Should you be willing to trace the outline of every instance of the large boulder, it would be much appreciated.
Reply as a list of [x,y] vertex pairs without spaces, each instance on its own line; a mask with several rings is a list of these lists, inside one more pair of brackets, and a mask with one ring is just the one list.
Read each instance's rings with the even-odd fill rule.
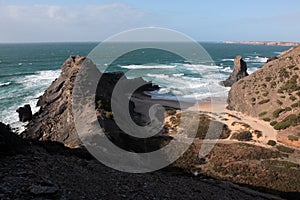
[[223,81],[220,83],[226,87],[230,87],[236,82],[246,76],[248,76],[247,70],[247,66],[246,62],[242,59],[242,56],[238,55],[234,60],[234,67],[233,71],[230,76],[229,78],[224,81]]
[[33,115],[32,114],[31,106],[28,104],[27,104],[22,107],[20,107],[15,111],[19,113],[19,120],[22,122],[26,122],[32,120]]

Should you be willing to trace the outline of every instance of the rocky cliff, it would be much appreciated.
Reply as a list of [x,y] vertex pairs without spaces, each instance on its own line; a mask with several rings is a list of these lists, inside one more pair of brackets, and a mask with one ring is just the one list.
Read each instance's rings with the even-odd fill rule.
[[[25,138],[35,139],[45,141],[55,141],[60,142],[69,147],[75,148],[81,146],[81,142],[75,129],[73,113],[72,112],[72,97],[75,80],[80,69],[90,64],[93,78],[101,78],[99,81],[95,96],[95,104],[92,109],[96,109],[100,125],[110,134],[111,139],[115,141],[125,148],[128,139],[118,127],[113,120],[111,109],[111,96],[115,86],[120,79],[123,78],[126,85],[141,83],[143,86],[137,89],[135,93],[142,93],[146,91],[158,90],[158,86],[152,85],[152,82],[146,82],[140,78],[141,79],[127,79],[122,72],[108,73],[101,74],[96,68],[94,64],[85,58],[80,56],[74,57],[70,56],[62,66],[62,70],[61,74],[50,86],[39,99],[37,104],[40,108],[39,112],[35,114],[27,126],[27,129],[21,134]],[[138,120],[138,123],[147,123],[147,119],[145,122],[146,114],[148,117],[148,110],[144,109],[145,113],[137,113],[133,110],[136,105],[130,100],[131,115]]]
[[297,47],[283,53],[278,58],[267,63],[260,69],[249,76],[240,80],[233,85],[229,93],[228,102],[228,108],[234,110],[242,112],[252,116],[261,118],[268,122],[278,130],[286,130],[280,132],[284,133],[289,132],[295,136],[295,143],[299,135],[295,135],[300,131],[300,72],[300,46]]

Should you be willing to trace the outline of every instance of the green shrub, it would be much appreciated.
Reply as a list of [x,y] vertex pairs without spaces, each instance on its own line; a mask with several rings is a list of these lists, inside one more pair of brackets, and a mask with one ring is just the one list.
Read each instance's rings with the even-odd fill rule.
[[295,96],[291,95],[290,98],[293,102],[294,101],[297,99]]
[[259,104],[264,104],[269,102],[270,100],[271,99],[266,99],[261,101],[260,100]]
[[276,104],[282,105],[284,103],[279,100],[275,101],[278,103]]
[[284,146],[280,145],[276,147],[279,151],[287,153],[294,153],[295,150],[291,148]]
[[286,82],[285,85],[282,86],[278,91],[278,93],[283,93],[284,91],[291,92],[296,91],[300,89],[300,86],[297,85],[297,80],[299,77],[298,75],[294,75],[291,79]]
[[298,102],[291,105],[291,107],[295,108],[296,107],[300,107],[300,101],[298,101]]
[[287,116],[285,119],[280,122],[279,122],[273,127],[277,130],[280,130],[285,129],[291,126],[295,126],[300,124],[300,115],[290,114],[292,115]]
[[300,92],[299,90],[296,94],[296,95],[300,96]]
[[262,94],[264,97],[268,96],[269,92],[266,92]]
[[254,130],[254,134],[256,134],[257,138],[263,137],[262,136],[262,131],[256,130]]
[[269,124],[272,126],[275,126],[278,122],[277,121],[273,121]]
[[270,82],[272,79],[272,77],[267,77],[264,79],[268,82]]
[[276,145],[276,141],[272,140],[269,140],[267,144],[271,146],[275,146]]
[[269,118],[263,118],[264,121],[269,122],[272,120]]
[[286,106],[285,111],[291,111],[293,109],[291,107],[287,107]]
[[113,118],[111,117],[113,116],[112,112],[106,112],[105,115],[107,119]]
[[299,139],[299,137],[293,135],[289,135],[288,138],[290,141],[298,141]]
[[251,101],[254,102],[256,101],[256,98],[253,97],[252,99],[251,97]]
[[234,133],[231,138],[231,139],[235,139],[241,141],[248,141],[252,140],[252,134],[248,131],[242,131],[244,132]]
[[279,97],[285,99],[287,97],[285,96],[281,96]]
[[255,94],[259,94],[259,91],[255,91]]
[[278,122],[274,127],[274,129],[278,130],[282,130],[287,128],[291,126],[291,123],[286,121],[280,121],[282,122]]
[[295,67],[295,65],[292,65],[288,66],[289,69],[291,69]]
[[285,111],[285,109],[279,108],[280,109],[276,109],[273,113],[273,117],[278,118],[281,112]]
[[295,67],[294,70],[299,70],[299,68],[297,67]]
[[260,113],[259,116],[260,117],[261,117],[267,114],[266,110],[265,112]]

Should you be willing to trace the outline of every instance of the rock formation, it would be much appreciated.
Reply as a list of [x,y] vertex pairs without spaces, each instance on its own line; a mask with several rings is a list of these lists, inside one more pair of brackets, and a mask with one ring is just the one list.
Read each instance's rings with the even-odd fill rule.
[[32,120],[33,115],[32,114],[31,106],[29,104],[25,104],[27,105],[24,105],[24,107],[20,107],[15,111],[19,113],[19,120],[22,122],[26,122]]
[[[58,141],[70,147],[77,147],[81,146],[81,142],[76,132],[72,110],[72,96],[74,84],[77,75],[82,66],[83,62],[88,63],[90,62],[84,57],[77,56],[68,58],[62,66],[62,70],[61,74],[51,85],[39,99],[38,104],[40,108],[39,112],[35,114],[33,118],[28,125],[26,130],[22,134],[23,137],[32,139]],[[107,130],[111,132],[111,137],[121,145],[127,142],[120,135],[122,132],[110,118],[111,112],[111,94],[116,84],[120,78],[124,77],[124,73],[120,72],[113,73],[103,73],[98,83],[96,94],[96,101],[94,106],[92,109],[98,109],[99,124]],[[148,83],[141,79],[130,79],[125,78],[125,84],[135,84],[136,81],[142,82],[143,86],[137,89],[138,92],[157,90],[159,86],[153,86],[150,82]],[[100,77],[101,73],[95,69],[91,76]],[[134,105],[131,101],[130,106],[133,112]],[[143,114],[139,112],[139,116]],[[145,114],[148,115],[148,110]],[[90,63],[94,66],[92,62]]]
[[233,71],[230,76],[229,78],[224,81],[223,81],[220,83],[226,87],[230,87],[236,82],[242,78],[246,76],[248,76],[247,69],[247,65],[243,59],[242,60],[242,56],[238,55],[234,60],[234,67]]

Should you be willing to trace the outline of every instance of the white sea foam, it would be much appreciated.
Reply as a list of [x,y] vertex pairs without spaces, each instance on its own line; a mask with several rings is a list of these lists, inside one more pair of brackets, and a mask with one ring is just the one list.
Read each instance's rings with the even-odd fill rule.
[[27,88],[39,86],[40,87],[46,86],[50,85],[53,80],[58,77],[61,71],[62,70],[48,70],[44,71],[39,71],[35,74],[31,75],[28,75],[24,77],[19,77],[16,82],[23,84]]
[[221,60],[225,62],[228,61],[232,61],[233,63],[234,59],[223,59]]
[[0,83],[0,87],[5,86],[7,86],[11,84],[11,82],[3,82],[5,83]]
[[268,59],[268,57],[255,56],[253,57],[252,56],[244,58],[245,62],[260,63],[266,63]]
[[121,68],[128,69],[169,69],[174,68],[177,66],[169,65],[129,65],[125,66],[121,66]]
[[31,106],[33,113],[37,112],[40,108],[36,106],[38,99],[38,97],[42,95],[45,89],[51,84],[53,80],[59,76],[61,70],[48,70],[46,71],[39,71],[32,75],[28,75],[21,77],[16,78],[14,81],[19,84],[23,85],[24,89],[13,89],[7,94],[3,97],[0,97],[1,99],[5,98],[9,99],[14,98],[18,96],[22,98],[22,102],[15,103],[8,107],[4,109],[0,109],[1,113],[1,121],[5,123],[10,124],[12,128],[18,128],[20,133],[23,130],[26,123],[19,122],[18,115],[16,111],[17,108],[26,104],[28,104]]

